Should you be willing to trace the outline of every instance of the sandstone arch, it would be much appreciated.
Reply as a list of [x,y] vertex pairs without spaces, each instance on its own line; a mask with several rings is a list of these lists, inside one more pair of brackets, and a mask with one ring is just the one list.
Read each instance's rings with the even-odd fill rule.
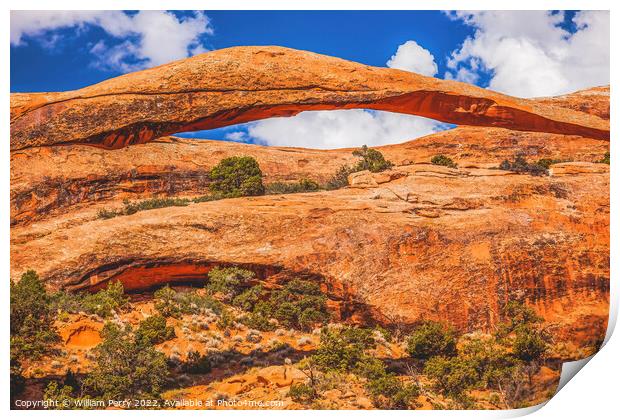
[[165,135],[181,132],[215,128],[277,116],[292,116],[302,111],[363,108],[418,115],[460,125],[503,127],[515,130],[575,135],[603,140],[609,140],[609,122],[599,117],[568,109],[550,106],[543,101],[519,99],[463,83],[437,79],[399,70],[373,67],[318,54],[279,47],[238,47],[219,50],[108,80],[79,90],[55,93],[11,94],[11,151],[36,146],[71,144],[85,144],[111,149],[148,142]]

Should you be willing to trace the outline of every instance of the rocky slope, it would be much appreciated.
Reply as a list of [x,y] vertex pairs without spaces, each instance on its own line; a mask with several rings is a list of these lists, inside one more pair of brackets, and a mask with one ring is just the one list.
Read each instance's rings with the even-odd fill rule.
[[239,47],[219,50],[108,80],[76,91],[55,93],[11,94],[11,150],[58,144],[88,144],[112,149],[150,141],[162,136],[179,132],[213,128],[277,116],[290,116],[306,110],[318,110],[364,108],[418,115],[460,125],[500,127],[519,130],[583,136],[598,139],[609,139],[609,123],[602,118],[563,107],[550,106],[543,101],[518,99],[463,83],[432,78],[400,70],[372,67],[327,56],[279,47]]

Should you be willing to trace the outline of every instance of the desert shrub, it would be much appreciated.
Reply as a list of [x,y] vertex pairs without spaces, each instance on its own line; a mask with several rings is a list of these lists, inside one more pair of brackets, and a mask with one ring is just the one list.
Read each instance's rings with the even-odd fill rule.
[[475,387],[479,382],[479,376],[474,362],[466,358],[454,357],[434,356],[425,363],[424,370],[424,374],[435,381],[435,388],[447,396],[459,401],[464,399],[465,392]]
[[232,327],[235,323],[235,319],[231,313],[227,310],[222,310],[222,311],[219,318],[216,324],[218,328],[223,329],[227,329]]
[[520,366],[520,361],[514,357],[508,349],[503,346],[498,344],[493,338],[489,339],[482,339],[476,338],[468,341],[462,345],[458,356],[471,362],[478,375],[479,384],[486,388],[502,388],[503,384],[511,379],[516,371]]
[[420,390],[418,386],[414,384],[406,384],[394,374],[388,373],[370,380],[366,383],[366,388],[371,397],[375,407],[382,409],[397,409],[401,410],[405,409],[414,408],[417,406],[416,400],[420,394]]
[[23,274],[17,283],[11,281],[10,288],[10,338],[11,360],[15,359],[16,362],[27,359],[36,359],[45,354],[50,352],[53,344],[58,341],[59,337],[53,325],[52,307],[50,303],[51,299],[36,272],[29,270]]
[[155,349],[149,340],[139,339],[133,334],[130,327],[123,328],[113,323],[106,323],[101,333],[103,340],[95,349],[95,367],[85,378],[83,382],[83,390],[96,397],[107,399],[143,398],[147,399],[158,398],[165,382],[169,375],[165,355]]
[[22,367],[20,361],[18,360],[19,352],[14,351],[12,341],[11,341],[10,364],[10,398],[13,402],[24,389],[25,387],[25,379],[23,375]]
[[352,152],[353,155],[362,159],[355,165],[355,172],[359,171],[368,170],[371,172],[380,172],[389,169],[394,165],[391,162],[385,159],[381,152],[374,149],[368,148],[365,144],[361,148]]
[[49,400],[58,401],[59,405],[50,405],[50,409],[62,410],[81,409],[79,410],[88,409],[93,409],[93,407],[87,403],[91,398],[90,396],[82,396],[78,398],[74,396],[75,392],[75,387],[65,384],[60,384],[55,381],[50,381],[47,385],[44,391],[43,400]]
[[261,300],[265,294],[263,287],[259,285],[247,289],[238,295],[233,299],[233,305],[245,311],[253,311],[254,308]]
[[533,309],[517,301],[509,301],[501,310],[500,314],[503,321],[499,323],[496,328],[496,337],[499,339],[505,339],[510,334],[514,332],[521,327],[538,326],[542,319]]
[[436,155],[431,158],[431,163],[434,165],[443,166],[451,168],[457,168],[457,164],[450,158],[444,155],[440,154],[441,155]]
[[375,344],[371,330],[353,327],[345,327],[339,330],[332,330],[324,328],[321,333],[320,343],[315,353],[311,358],[313,363],[321,370],[327,371],[332,370],[343,372],[350,372],[357,368],[359,363],[365,359],[365,351],[375,347]]
[[294,401],[300,403],[308,403],[312,401],[318,397],[317,393],[315,389],[310,385],[302,383],[292,384],[287,395]]
[[314,181],[304,178],[295,183],[279,182],[275,182],[265,185],[265,194],[285,194],[307,192],[314,192],[319,190],[320,188],[319,184]]
[[173,317],[177,318],[184,314],[197,314],[207,309],[217,314],[221,312],[223,307],[222,303],[218,301],[211,296],[207,295],[201,295],[195,291],[183,292],[177,292],[167,285],[154,292],[155,308],[163,317]]
[[330,317],[326,304],[327,298],[321,291],[319,285],[313,282],[295,279],[289,282],[280,290],[271,293],[269,301],[264,305],[258,305],[254,312],[260,312],[267,316],[275,318],[286,327],[307,330],[311,329],[314,325],[328,321]]
[[428,359],[434,356],[452,356],[456,354],[456,335],[452,329],[440,323],[432,321],[426,321],[416,328],[407,339],[407,351],[413,357],[419,359]]
[[394,334],[388,329],[381,326],[376,326],[374,331],[378,331],[385,340],[389,342],[393,340],[394,336]]
[[101,219],[109,219],[118,216],[127,215],[131,215],[140,211],[177,206],[187,206],[193,201],[187,198],[186,198],[153,198],[139,201],[134,201],[124,200],[122,209],[115,210],[113,209],[99,209],[96,216]]
[[536,166],[537,165],[544,168],[548,170],[549,169],[551,165],[564,162],[567,162],[567,160],[560,159],[542,158],[536,162]]
[[240,322],[252,329],[263,331],[274,331],[277,326],[266,316],[261,313],[251,313],[241,318]]
[[249,286],[251,281],[255,279],[255,273],[248,270],[236,267],[216,267],[209,271],[208,276],[209,282],[205,287],[208,292],[212,294],[219,294],[225,302],[230,302],[245,289]]
[[140,211],[162,208],[176,206],[186,206],[190,204],[190,200],[186,198],[153,198],[134,202],[127,200],[124,201],[124,207],[122,211],[123,215],[129,215],[134,214]]
[[353,173],[357,170],[355,168],[347,165],[343,165],[336,171],[328,181],[324,187],[328,190],[334,190],[342,188],[348,186],[348,176]]
[[182,314],[180,307],[176,298],[176,292],[167,285],[155,291],[154,296],[155,303],[154,306],[157,311],[164,317],[178,317]]
[[537,163],[528,163],[524,156],[522,154],[518,154],[514,157],[513,161],[505,160],[500,164],[499,168],[503,170],[511,171],[519,173],[527,173],[535,176],[539,176],[548,175],[548,168]]
[[136,331],[136,338],[142,340],[146,340],[152,344],[159,344],[175,337],[175,332],[173,327],[166,325],[166,318],[158,314],[149,317],[141,321]]
[[175,298],[178,303],[180,312],[184,314],[197,314],[205,310],[210,310],[216,314],[219,314],[223,308],[223,304],[210,295],[206,294],[202,295],[195,291],[191,291],[187,292],[181,292],[177,293]]
[[264,187],[262,183],[262,174],[258,162],[253,158],[246,155],[241,157],[229,157],[224,159],[210,171],[210,189],[214,194],[229,198],[234,197],[249,196],[264,195]]
[[599,161],[599,163],[610,164],[610,153],[609,151],[605,153],[603,158]]
[[104,209],[99,209],[97,212],[97,217],[101,219],[110,219],[119,215],[121,214],[117,211],[109,209],[103,208]]
[[111,316],[113,311],[120,309],[127,304],[128,300],[124,293],[124,288],[121,281],[108,283],[106,289],[102,289],[95,293],[84,295],[81,300],[81,306],[85,312],[91,313],[105,318]]
[[513,346],[513,350],[514,354],[517,358],[526,362],[530,362],[542,358],[546,352],[547,348],[547,344],[543,338],[541,332],[532,326],[522,325],[517,328]]
[[59,314],[76,313],[84,309],[82,304],[83,296],[81,293],[73,293],[62,290],[53,293],[50,297],[50,304],[53,311],[59,313]]
[[193,351],[188,354],[187,360],[182,364],[182,370],[187,373],[194,374],[205,374],[210,372],[212,368],[212,362],[210,356],[207,354],[202,354],[196,351]]

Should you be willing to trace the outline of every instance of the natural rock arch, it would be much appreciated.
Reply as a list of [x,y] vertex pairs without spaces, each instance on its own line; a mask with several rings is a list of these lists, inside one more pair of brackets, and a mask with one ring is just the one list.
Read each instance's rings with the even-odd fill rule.
[[279,47],[238,47],[219,50],[108,80],[79,90],[55,93],[17,93],[11,95],[11,151],[36,146],[71,144],[86,144],[112,149],[153,140],[162,136],[179,132],[209,129],[278,116],[291,116],[303,111],[363,108],[417,115],[459,125],[503,127],[514,130],[576,135],[604,140],[609,140],[609,122],[595,116],[568,109],[549,106],[542,101],[515,98],[463,83],[437,79],[399,70],[373,67],[323,55]]

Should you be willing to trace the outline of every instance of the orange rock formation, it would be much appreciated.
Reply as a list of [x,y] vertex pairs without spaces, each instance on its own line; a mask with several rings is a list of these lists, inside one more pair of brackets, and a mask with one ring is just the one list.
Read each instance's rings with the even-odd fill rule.
[[[598,88],[556,98],[521,100],[460,83],[438,80],[396,70],[374,68],[319,55],[280,48],[255,47],[227,49],[113,79],[79,91],[54,94],[16,94],[11,97],[11,206],[12,210],[11,269],[14,279],[27,269],[35,269],[51,288],[92,289],[118,278],[130,289],[142,289],[169,282],[200,281],[214,264],[241,264],[274,281],[285,273],[321,279],[340,317],[361,322],[412,323],[422,318],[446,319],[463,330],[492,328],[505,301],[522,297],[546,318],[555,336],[581,345],[604,336],[608,309],[609,269],[609,166],[597,163],[609,147],[608,102],[608,88]],[[385,174],[352,174],[349,188],[312,193],[241,198],[152,210],[102,221],[95,216],[99,208],[121,206],[122,200],[160,195],[189,196],[205,193],[207,171],[222,158],[234,155],[256,156],[268,182],[306,177],[324,182],[338,167],[353,160],[350,149],[328,151],[268,147],[156,137],[178,131],[213,127],[277,115],[291,115],[303,110],[357,107],[405,112],[478,127],[460,127],[406,143],[379,148],[396,166]],[[531,160],[550,158],[572,161],[553,165],[547,178],[490,169],[521,151]],[[431,156],[446,153],[459,164],[459,170],[429,165]],[[87,145],[115,148],[150,141],[119,150],[99,150]]]
[[576,135],[598,139],[609,139],[609,122],[601,118],[564,107],[549,106],[543,101],[519,99],[463,83],[437,79],[399,70],[373,67],[322,55],[279,47],[239,47],[219,50],[108,80],[76,91],[56,93],[11,94],[11,151],[36,146],[67,144],[88,144],[112,149],[150,141],[163,136],[179,132],[213,128],[277,116],[290,116],[306,110],[318,110],[364,108],[418,115],[454,124],[510,128],[517,130]]

